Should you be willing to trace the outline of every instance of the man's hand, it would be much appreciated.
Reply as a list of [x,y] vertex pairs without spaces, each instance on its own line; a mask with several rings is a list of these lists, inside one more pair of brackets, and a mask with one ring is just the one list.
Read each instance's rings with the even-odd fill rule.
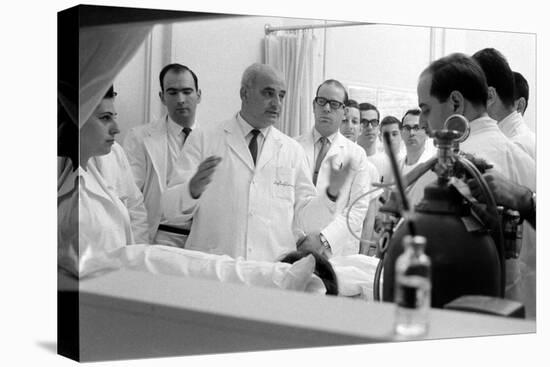
[[189,186],[189,190],[191,195],[193,199],[198,199],[204,191],[206,187],[211,181],[215,169],[222,159],[221,157],[211,156],[199,164],[197,171],[190,181]]
[[320,234],[317,230],[316,232],[311,232],[297,241],[297,250],[302,251],[310,251],[318,253],[328,259],[330,255],[330,250],[327,250],[320,240]]
[[329,181],[328,192],[331,196],[336,197],[339,195],[340,191],[347,179],[352,168],[351,160],[345,163],[341,163],[340,165],[336,165],[334,161],[337,156],[332,156],[329,161],[329,163],[331,168],[330,172]]
[[[531,201],[531,193],[529,189],[523,186],[517,184],[507,179],[499,173],[495,172],[491,172],[483,175],[494,197],[497,204],[505,207],[524,212],[529,210]],[[481,188],[474,179],[469,179],[467,183],[473,196],[478,200],[485,203]]]

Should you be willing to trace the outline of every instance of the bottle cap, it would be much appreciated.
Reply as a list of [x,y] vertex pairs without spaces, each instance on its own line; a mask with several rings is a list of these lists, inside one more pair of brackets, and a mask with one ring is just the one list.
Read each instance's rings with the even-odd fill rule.
[[403,242],[404,246],[409,246],[409,245],[415,248],[423,248],[425,247],[427,242],[426,237],[418,235],[415,236],[407,235],[403,237]]

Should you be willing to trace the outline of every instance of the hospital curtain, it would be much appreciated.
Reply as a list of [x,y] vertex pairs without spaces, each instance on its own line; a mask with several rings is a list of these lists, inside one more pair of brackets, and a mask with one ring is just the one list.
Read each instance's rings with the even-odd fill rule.
[[154,24],[149,23],[131,23],[86,27],[80,29],[79,38],[79,75],[80,79],[79,92],[79,128],[88,119],[119,72],[134,55],[151,30]]
[[310,130],[313,125],[313,108],[312,103],[317,85],[322,81],[322,51],[320,47],[319,37],[315,34],[315,30],[311,29],[276,33],[267,35],[265,41],[265,51],[266,63],[272,66],[283,73],[287,86],[287,91],[283,108],[283,114],[278,127],[281,131],[292,137],[300,135]]

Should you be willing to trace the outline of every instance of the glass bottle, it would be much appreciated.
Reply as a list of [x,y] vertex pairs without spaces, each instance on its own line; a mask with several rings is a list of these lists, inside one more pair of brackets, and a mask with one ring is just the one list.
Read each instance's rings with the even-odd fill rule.
[[425,254],[426,238],[422,236],[414,236],[407,235],[403,239],[404,252],[400,255],[396,261],[395,272],[395,302],[397,306],[395,318],[395,333],[399,336],[407,338],[422,336],[426,334],[428,329],[428,314],[431,302],[431,263],[429,257]]

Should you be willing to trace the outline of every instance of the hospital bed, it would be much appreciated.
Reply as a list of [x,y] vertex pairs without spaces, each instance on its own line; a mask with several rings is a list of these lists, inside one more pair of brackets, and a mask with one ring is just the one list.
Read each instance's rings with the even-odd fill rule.
[[[78,331],[78,346],[64,352],[60,341],[59,352],[82,361],[92,361],[254,351],[388,342],[400,340],[393,334],[394,304],[367,301],[362,297],[338,297],[284,290],[246,286],[209,280],[121,269],[79,281],[63,272],[59,273],[60,312],[64,314],[59,330],[60,336],[66,336]],[[420,339],[430,339],[535,333],[535,322],[492,316],[436,309],[431,309],[429,315],[430,323],[429,332]]]

